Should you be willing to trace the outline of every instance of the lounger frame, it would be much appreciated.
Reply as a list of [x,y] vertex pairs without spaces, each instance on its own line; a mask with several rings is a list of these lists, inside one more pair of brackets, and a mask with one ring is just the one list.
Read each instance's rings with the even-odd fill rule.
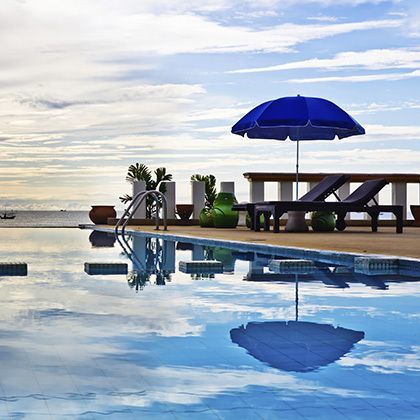
[[373,232],[377,232],[379,215],[386,212],[394,214],[396,221],[396,233],[403,233],[403,206],[399,205],[383,205],[375,204],[370,206],[341,202],[307,202],[296,201],[292,202],[277,202],[255,203],[253,207],[253,220],[254,230],[258,232],[261,228],[260,215],[264,214],[264,230],[268,231],[270,227],[269,219],[272,214],[274,221],[273,232],[280,232],[280,217],[289,211],[300,211],[304,212],[323,211],[334,212],[337,216],[336,228],[341,231],[346,228],[346,223],[345,218],[347,213],[351,212],[366,213],[371,217],[371,228]]
[[[336,191],[347,182],[350,178],[350,176],[341,174],[339,175],[331,175],[326,177],[322,180],[305,194],[297,201],[302,202],[307,202],[322,201],[329,197],[332,193],[338,198]],[[241,204],[236,204],[232,206],[232,210],[243,211],[247,211],[250,216],[251,224],[251,229],[254,230],[254,219],[255,207],[256,203],[243,203]],[[270,201],[268,202],[262,202],[265,203],[283,203],[280,201]]]

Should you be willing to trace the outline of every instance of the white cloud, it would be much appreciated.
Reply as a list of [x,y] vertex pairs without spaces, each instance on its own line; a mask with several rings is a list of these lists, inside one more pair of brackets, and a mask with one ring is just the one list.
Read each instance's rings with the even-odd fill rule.
[[[288,16],[283,9],[296,5],[298,0],[265,0],[258,2],[232,0],[204,0],[199,2],[160,0],[127,0],[123,2],[115,0],[19,1],[3,0],[0,21],[0,33],[3,43],[0,66],[0,189],[6,197],[21,199],[52,198],[58,189],[70,198],[81,197],[80,207],[85,207],[93,194],[112,200],[127,188],[124,177],[128,164],[138,161],[154,166],[166,165],[181,180],[187,179],[191,170],[218,171],[227,179],[240,178],[244,167],[261,165],[250,158],[250,151],[265,154],[267,163],[277,168],[278,162],[266,146],[241,142],[229,133],[231,125],[250,109],[249,98],[233,99],[237,95],[235,79],[220,85],[217,64],[206,74],[200,74],[194,66],[198,59],[202,63],[204,54],[224,54],[224,63],[250,53],[258,65],[258,52],[288,52],[305,42],[354,32],[400,28],[403,19],[383,19],[332,24],[327,10],[319,12],[320,21],[311,24],[287,23]],[[332,4],[329,0],[304,1],[326,7]],[[107,185],[106,191],[98,191],[97,186],[101,182]],[[285,167],[292,161],[289,156],[282,156]],[[361,2],[349,0],[342,5],[352,6]],[[228,158],[232,162],[228,169],[224,166]],[[249,25],[250,20],[258,21],[258,25]],[[255,100],[253,87],[249,95]]]
[[399,125],[399,126],[376,124],[366,124],[366,131],[369,136],[374,136],[380,138],[384,140],[389,139],[396,141],[397,139],[406,140],[411,139],[416,140],[420,140],[420,126],[416,125]]
[[333,16],[329,16],[319,15],[320,16],[315,16],[307,17],[307,20],[311,20],[321,22],[336,22],[340,19],[338,18]]
[[411,72],[405,73],[387,73],[377,74],[345,76],[335,76],[321,77],[309,78],[289,79],[285,82],[292,83],[302,83],[300,84],[309,83],[332,82],[362,82],[385,81],[395,81],[416,78],[420,77],[420,70],[416,70]]
[[403,48],[401,49],[377,49],[362,51],[350,51],[338,53],[332,59],[320,59],[316,58],[300,61],[265,67],[241,69],[230,71],[227,73],[251,73],[266,72],[301,69],[313,69],[332,70],[350,68],[359,68],[375,70],[379,70],[393,68],[420,68],[420,49],[411,49]]
[[[316,158],[318,165],[326,164],[331,160],[336,160],[338,155],[344,161],[343,166],[350,166],[355,164],[364,165],[371,168],[381,166],[381,165],[392,164],[395,171],[397,167],[402,169],[406,168],[408,172],[415,171],[416,166],[420,159],[420,151],[416,151],[409,149],[402,149],[392,148],[386,149],[382,148],[378,148],[373,151],[361,148],[348,150],[310,151],[305,152],[305,158],[309,161]],[[398,162],[396,163],[396,156],[398,156]]]
[[[116,0],[101,0],[91,1],[87,4],[82,0],[74,0],[70,2],[63,2],[63,11],[67,14],[74,14],[83,9],[87,12],[98,12],[98,5],[110,11],[114,15],[122,15],[134,13],[162,13],[162,11],[173,13],[208,13],[231,10],[233,12],[239,9],[246,9],[256,12],[270,11],[274,9],[283,9],[300,5],[318,5],[322,7],[327,7],[336,5],[336,0],[261,0],[257,2],[250,0],[201,0],[192,2],[189,0],[179,0],[175,2],[171,0],[143,0],[140,2],[136,0],[126,0],[123,2]],[[40,9],[45,13],[49,13],[56,4],[55,0],[43,0],[43,4],[39,5],[36,0],[25,0],[31,7]],[[340,5],[352,7],[364,4],[379,4],[385,2],[389,2],[389,0],[340,0]],[[391,0],[391,2],[399,3],[399,0]]]
[[3,53],[3,61],[10,65],[32,60],[32,72],[36,74],[38,65],[48,65],[51,72],[61,63],[56,58],[62,59],[64,54],[71,52],[67,62],[73,69],[76,62],[84,61],[86,66],[94,59],[100,60],[103,55],[121,57],[139,54],[219,53],[261,51],[288,51],[291,47],[310,40],[330,37],[355,31],[399,27],[403,21],[397,19],[379,20],[323,25],[300,25],[287,23],[260,29],[254,29],[243,26],[227,26],[202,15],[195,15],[190,10],[173,12],[163,11],[156,12],[148,7],[140,7],[131,1],[122,7],[116,8],[114,2],[109,2],[112,7],[107,8],[100,2],[63,1],[59,3],[49,0],[41,3],[33,0],[24,3],[8,1],[4,20],[13,21],[13,25],[4,25],[0,30],[4,45],[8,47]]
[[[389,112],[405,110],[412,110],[420,108],[420,104],[417,100],[407,101],[400,101],[396,100],[386,103],[378,103],[374,102],[366,104],[351,105],[350,110],[351,115],[360,115],[375,114],[385,112]],[[411,128],[415,130],[415,126]]]

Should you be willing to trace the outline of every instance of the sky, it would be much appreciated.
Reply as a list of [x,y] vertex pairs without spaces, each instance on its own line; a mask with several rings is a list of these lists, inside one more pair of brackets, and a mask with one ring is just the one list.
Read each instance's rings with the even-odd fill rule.
[[[295,172],[295,142],[261,141],[241,138],[230,133],[231,126],[247,112],[260,103],[277,97],[300,95],[322,97],[333,101],[352,115],[366,130],[366,135],[343,140],[306,142],[301,144],[300,167],[302,172],[420,172],[420,3],[415,0],[259,0],[176,0],[2,0],[0,4],[0,37],[2,41],[0,60],[0,205],[15,209],[87,209],[94,204],[114,204],[121,208],[118,197],[132,191],[125,179],[128,166],[137,162],[147,164],[152,170],[163,165],[177,183],[177,202],[191,202],[189,179],[192,174],[214,174],[218,181],[235,181],[239,201],[248,199],[248,183],[241,174],[254,171]],[[417,186],[408,192],[414,200],[420,200]]]

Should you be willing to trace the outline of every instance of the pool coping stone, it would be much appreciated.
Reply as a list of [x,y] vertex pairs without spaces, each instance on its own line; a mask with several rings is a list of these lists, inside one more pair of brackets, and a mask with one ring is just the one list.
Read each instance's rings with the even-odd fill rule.
[[[160,238],[174,241],[189,242],[193,244],[202,245],[226,247],[232,248],[238,250],[252,250],[258,252],[265,252],[298,259],[312,259],[320,262],[337,264],[341,265],[354,266],[354,259],[360,257],[381,258],[385,258],[383,254],[358,253],[328,250],[316,250],[308,248],[289,246],[283,246],[267,244],[261,244],[250,242],[232,241],[223,239],[211,239],[203,237],[166,233],[159,231],[148,232],[136,230],[126,229],[126,234],[147,237],[160,237]],[[398,260],[398,265],[399,269],[407,273],[411,271],[420,271],[420,259],[390,255],[386,255],[386,258]],[[95,225],[78,225],[82,229],[87,229],[114,233],[114,228],[99,227]]]

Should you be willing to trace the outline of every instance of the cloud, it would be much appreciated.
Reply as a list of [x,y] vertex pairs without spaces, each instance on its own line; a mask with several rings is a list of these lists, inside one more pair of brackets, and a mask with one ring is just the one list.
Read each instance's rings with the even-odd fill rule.
[[309,78],[289,79],[285,82],[292,83],[297,83],[301,84],[308,83],[333,82],[346,82],[355,83],[362,82],[385,81],[396,81],[420,77],[420,70],[416,70],[411,72],[405,73],[392,73],[374,74],[364,75],[342,76],[335,76],[321,77]]
[[420,126],[416,125],[393,125],[371,124],[366,124],[366,130],[369,136],[374,136],[384,140],[390,139],[394,141],[398,139],[409,140],[409,139],[416,140],[420,140]]
[[[374,102],[366,104],[351,105],[350,110],[351,115],[363,115],[380,113],[385,112],[389,112],[405,110],[412,110],[420,108],[420,104],[417,100],[407,101],[401,101],[395,100],[388,103],[378,103]],[[412,127],[416,133],[416,127]],[[371,127],[376,127],[375,125]]]
[[420,49],[414,49],[403,48],[399,49],[375,49],[357,52],[353,51],[341,52],[329,59],[321,59],[315,58],[307,60],[286,63],[278,65],[263,67],[232,70],[227,72],[234,74],[267,72],[302,69],[311,69],[334,70],[352,68],[375,70],[380,70],[394,68],[420,68]]
[[[231,61],[254,59],[257,66],[264,53],[296,52],[296,47],[310,41],[360,33],[394,33],[406,20],[380,17],[361,22],[356,14],[349,14],[346,21],[333,22],[328,10],[319,10],[334,4],[329,0],[304,1],[305,5],[316,5],[316,10],[304,16],[315,16],[315,20],[293,20],[284,10],[303,2],[274,0],[250,1],[205,0],[192,5],[190,1],[113,0],[23,1],[3,0],[0,21],[0,35],[4,44],[0,61],[0,189],[8,198],[51,199],[58,190],[70,199],[81,197],[80,207],[85,209],[93,194],[106,203],[127,190],[124,177],[128,165],[138,160],[153,167],[166,165],[181,184],[188,179],[192,168],[210,172],[215,168],[226,179],[242,179],[243,167],[265,167],[251,158],[252,154],[266,156],[266,164],[276,168],[279,161],[267,145],[244,143],[229,134],[230,125],[248,111],[251,101],[259,101],[251,79],[246,93],[238,88],[239,78],[219,72]],[[408,63],[408,50],[397,55],[400,64]],[[349,0],[342,4],[350,8],[364,2]],[[289,168],[290,156],[282,156],[282,163]],[[189,197],[188,187],[180,187],[183,196]],[[98,184],[107,186],[98,192]],[[293,150],[288,145],[281,150]]]
[[307,17],[307,20],[311,20],[321,22],[336,22],[340,19],[338,18],[333,16],[329,16],[319,15],[320,16],[315,16]]
[[37,74],[37,67],[42,67],[47,71],[53,71],[54,67],[61,67],[63,57],[69,68],[75,69],[78,62],[82,62],[93,70],[92,61],[100,62],[103,57],[131,57],[135,54],[144,55],[149,54],[162,55],[188,53],[222,53],[263,51],[268,52],[280,52],[288,51],[294,46],[312,40],[326,38],[355,31],[400,27],[402,21],[398,19],[377,20],[321,25],[303,25],[287,23],[256,28],[238,25],[223,25],[209,16],[191,13],[191,4],[185,12],[182,7],[171,12],[171,7],[163,9],[159,5],[150,7],[151,3],[146,1],[146,7],[138,6],[132,0],[124,6],[116,7],[115,2],[108,2],[111,7],[103,7],[103,2],[57,2],[47,1],[41,3],[33,1],[22,3],[8,1],[4,20],[13,21],[13,26],[5,24],[0,30],[4,45],[9,46],[3,53],[2,61],[8,66],[32,60],[32,73]]
[[62,109],[77,105],[86,104],[88,103],[85,101],[71,101],[59,100],[40,98],[26,98],[20,100],[22,104],[27,104],[32,107],[36,108],[57,109]]

